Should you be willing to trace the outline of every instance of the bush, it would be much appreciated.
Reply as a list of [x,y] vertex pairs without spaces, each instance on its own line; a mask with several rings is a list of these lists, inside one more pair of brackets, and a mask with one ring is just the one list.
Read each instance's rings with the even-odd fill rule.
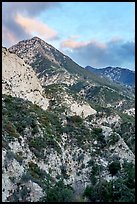
[[84,121],[83,120],[80,116],[75,115],[73,116],[67,117],[67,122],[69,123],[71,123],[74,124],[72,123],[76,124],[80,124]]
[[93,128],[92,131],[93,129],[93,133],[97,135],[102,133],[102,128]]
[[19,163],[21,165],[23,161],[23,156],[18,153],[16,153],[15,158]]
[[64,163],[64,165],[60,166],[62,176],[66,179],[69,177],[67,173],[67,167]]
[[114,181],[113,185],[115,188],[114,187],[113,198],[114,202],[135,202],[135,189],[131,189],[127,187],[129,186],[127,186],[124,179],[122,178],[117,179],[116,181]]
[[125,178],[125,182],[128,188],[134,189],[135,187],[135,165],[131,162],[129,163],[125,161],[123,165],[124,176]]
[[53,186],[48,188],[46,192],[46,196],[41,200],[44,202],[72,202],[73,200],[73,191],[71,187],[70,186],[66,186],[63,182],[62,179],[61,181],[59,181]]
[[110,164],[109,165],[109,171],[112,176],[116,175],[121,168],[120,163],[119,161],[115,161]]
[[87,186],[84,192],[83,196],[89,199],[89,201],[94,202],[111,202],[112,200],[112,186],[111,182],[108,182],[104,180],[102,181],[97,184],[93,186],[94,185],[90,186]]
[[109,145],[115,145],[116,141],[117,143],[119,139],[119,135],[115,133],[112,133],[109,138]]
[[83,196],[89,198],[87,199],[91,199],[91,197],[94,191],[93,187],[89,186],[87,186],[83,194]]
[[27,163],[29,164],[29,169],[32,177],[36,179],[44,179],[46,175],[46,172],[44,170],[40,169],[36,163],[31,162]]

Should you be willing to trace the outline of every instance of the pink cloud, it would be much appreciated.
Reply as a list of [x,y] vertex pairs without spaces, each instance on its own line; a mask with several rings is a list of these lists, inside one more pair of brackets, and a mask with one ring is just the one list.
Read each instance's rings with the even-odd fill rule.
[[101,49],[105,49],[107,46],[105,43],[96,41],[97,40],[86,41],[88,42],[82,42],[84,41],[78,42],[76,39],[79,37],[77,36],[78,37],[73,37],[65,40],[62,42],[61,43],[61,48],[66,48],[75,49],[87,46],[89,45],[93,45]]
[[69,48],[73,49],[83,47],[81,46],[86,46],[87,44],[87,42],[81,42],[83,41],[79,42],[74,39],[79,38],[77,37],[73,37],[68,39],[67,39],[62,42],[61,43],[61,48]]
[[45,38],[45,40],[51,40],[57,38],[57,32],[53,29],[51,28],[47,25],[39,20],[35,18],[25,17],[19,14],[17,14],[15,18],[16,23],[20,25],[25,31],[25,32],[34,36],[35,35],[37,35],[43,38]]
[[[129,67],[134,66],[134,61],[135,55],[134,50],[135,52],[135,43],[131,41],[132,42],[124,42],[120,37],[116,37],[104,43],[96,40],[91,40],[87,42],[80,42],[78,43],[77,39],[72,41],[65,41],[61,43],[64,45],[63,51],[68,55],[74,60],[78,62],[81,66],[85,66],[89,65],[95,67],[115,66],[123,66],[127,67],[128,65],[131,66]],[[68,43],[63,43],[66,42]]]

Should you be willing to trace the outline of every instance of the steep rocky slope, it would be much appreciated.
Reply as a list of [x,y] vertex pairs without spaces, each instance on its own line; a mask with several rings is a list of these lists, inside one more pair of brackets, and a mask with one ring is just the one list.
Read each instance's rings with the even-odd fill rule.
[[24,63],[25,62],[16,55],[9,52],[6,48],[2,48],[2,91],[5,95],[6,94],[22,98],[29,100],[41,106],[42,108],[47,109],[48,103],[48,99],[43,94],[43,90],[35,73],[31,67]]
[[[135,198],[135,154],[135,132],[134,109],[134,97],[129,94],[125,95],[126,90],[120,86],[116,86],[108,81],[105,83],[98,78],[91,74],[91,77],[70,59],[40,39],[35,37],[30,40],[20,42],[9,51],[3,48],[3,71],[2,122],[2,169],[3,173],[2,180],[2,198],[3,202],[38,202],[36,201],[48,202],[52,201],[59,202],[85,201],[96,202],[134,202]],[[63,58],[68,62],[60,64]],[[18,57],[10,51],[17,53]],[[110,84],[107,87],[106,83]]]
[[[76,195],[80,196],[83,192],[87,185],[91,185],[92,175],[92,171],[95,167],[101,171],[96,170],[92,178],[96,179],[96,183],[105,180],[109,182],[113,179],[109,171],[109,165],[115,161],[119,161],[121,165],[121,176],[124,169],[125,161],[134,163],[134,155],[119,134],[115,132],[112,126],[119,126],[121,121],[120,117],[114,116],[109,119],[108,117],[108,124],[103,124],[103,118],[96,116],[88,118],[84,121],[82,118],[74,116],[68,116],[62,113],[59,117],[53,110],[45,111],[28,101],[23,101],[23,99],[14,98],[9,96],[3,95],[3,142],[3,163],[3,201],[16,202],[27,201],[34,202],[40,200],[40,198],[44,196],[47,191],[47,185],[54,186],[56,182],[61,181],[66,185],[73,187],[74,191],[73,199],[77,199]],[[116,181],[119,177],[118,175],[115,178]]]

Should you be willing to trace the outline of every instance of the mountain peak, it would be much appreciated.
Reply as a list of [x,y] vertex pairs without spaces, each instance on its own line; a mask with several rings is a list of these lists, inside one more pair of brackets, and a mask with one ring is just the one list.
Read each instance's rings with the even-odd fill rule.
[[26,63],[30,65],[34,62],[38,55],[39,57],[40,55],[45,56],[45,50],[50,51],[50,50],[52,46],[51,46],[48,44],[43,40],[36,36],[30,39],[24,40],[19,42],[15,45],[14,45],[8,49],[9,51],[14,53],[18,55],[19,57],[23,58]]
[[33,37],[29,39],[20,41],[15,45],[12,46],[8,49],[12,52],[15,52],[17,50],[25,48],[25,49],[29,50],[31,47],[31,50],[33,46],[34,50],[36,47],[36,49],[38,48],[38,44],[45,47],[50,46],[52,45],[50,45],[40,38],[36,36]]
[[36,40],[42,40],[42,39],[36,36],[35,36],[31,39]]
[[43,45],[45,45],[48,46],[46,45],[50,46],[52,45],[50,45],[42,39],[36,36],[34,36],[34,37],[26,41],[31,41],[29,42],[33,41],[37,42]]

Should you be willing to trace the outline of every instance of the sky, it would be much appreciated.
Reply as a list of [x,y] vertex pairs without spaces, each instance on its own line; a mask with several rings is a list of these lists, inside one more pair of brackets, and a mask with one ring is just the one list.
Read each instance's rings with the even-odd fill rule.
[[128,68],[135,71],[135,2],[2,2],[2,45],[8,48],[22,40],[29,39],[36,36],[42,39],[73,59],[77,63],[83,67],[88,65],[97,68],[110,66]]

